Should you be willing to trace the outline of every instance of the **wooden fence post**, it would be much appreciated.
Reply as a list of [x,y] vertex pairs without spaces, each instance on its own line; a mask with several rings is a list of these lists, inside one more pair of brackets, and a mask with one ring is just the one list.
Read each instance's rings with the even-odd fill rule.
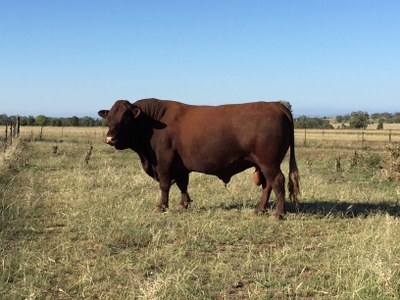
[[41,125],[40,131],[39,140],[42,141],[43,135],[43,125]]
[[307,144],[307,130],[308,129],[304,128],[304,137],[303,146],[306,146]]
[[389,143],[393,142],[392,141],[392,129],[390,129],[389,132]]
[[363,149],[364,146],[364,131],[362,131],[361,136],[361,143]]
[[12,144],[13,138],[13,125],[14,127],[13,121],[11,121],[10,126],[10,144]]
[[15,124],[14,137],[18,138],[20,133],[20,118],[18,115],[16,118]]

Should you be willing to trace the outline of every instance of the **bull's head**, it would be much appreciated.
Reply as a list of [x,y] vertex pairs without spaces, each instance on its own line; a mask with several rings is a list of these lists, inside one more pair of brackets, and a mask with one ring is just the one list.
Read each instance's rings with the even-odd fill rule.
[[110,145],[120,150],[130,148],[135,134],[134,132],[134,128],[141,111],[138,107],[125,100],[117,100],[110,110],[99,110],[98,115],[108,121],[109,129],[106,136],[106,142]]

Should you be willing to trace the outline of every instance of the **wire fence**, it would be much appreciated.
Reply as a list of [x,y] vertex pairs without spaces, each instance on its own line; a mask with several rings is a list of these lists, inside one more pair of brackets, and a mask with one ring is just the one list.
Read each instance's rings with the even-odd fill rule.
[[311,146],[316,144],[323,145],[329,145],[334,144],[340,146],[363,147],[379,147],[384,146],[387,144],[400,142],[400,129],[388,129],[384,130],[368,129],[359,130],[343,129],[295,129],[295,135],[296,143],[301,146]]
[[[384,130],[370,129],[355,130],[353,129],[295,129],[295,137],[296,145],[310,147],[315,146],[326,147],[337,146],[357,148],[368,147],[377,147],[379,148],[391,143],[400,143],[400,129],[382,129]],[[20,118],[16,117],[15,119],[10,120],[8,124],[0,127],[0,149],[6,150],[14,142],[12,141],[20,136]],[[64,127],[51,127],[45,129],[52,135],[57,133],[62,139],[64,135]],[[35,131],[39,136],[40,141],[43,133],[43,127],[34,127]],[[90,128],[90,132],[95,131],[96,135],[99,133],[104,135],[102,128]],[[86,128],[78,128],[77,134],[83,134],[81,130],[89,130]],[[28,127],[30,134],[33,135],[34,133],[33,127]],[[72,134],[72,129],[68,129]]]
[[3,152],[10,146],[11,146],[14,140],[19,137],[20,133],[20,117],[16,117],[15,119],[9,121],[4,127],[3,136],[0,135],[0,145],[3,150]]

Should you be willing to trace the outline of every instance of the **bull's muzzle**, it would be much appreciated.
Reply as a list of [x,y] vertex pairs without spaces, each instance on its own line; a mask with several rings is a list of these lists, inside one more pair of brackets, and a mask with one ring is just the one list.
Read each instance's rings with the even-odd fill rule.
[[106,135],[106,140],[105,138],[106,143],[112,146],[115,146],[116,139],[115,137],[107,136]]

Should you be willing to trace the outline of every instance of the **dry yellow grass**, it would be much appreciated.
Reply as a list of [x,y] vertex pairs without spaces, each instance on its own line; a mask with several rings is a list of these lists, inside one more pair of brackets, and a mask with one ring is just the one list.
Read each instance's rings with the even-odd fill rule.
[[[253,212],[262,191],[251,183],[251,169],[233,177],[227,188],[215,177],[192,173],[189,188],[194,202],[187,212],[179,212],[171,208],[165,215],[152,212],[159,196],[158,184],[145,175],[135,154],[130,151],[117,151],[102,142],[103,128],[65,128],[61,136],[59,128],[44,128],[43,141],[36,140],[38,131],[34,131],[31,140],[29,130],[24,130],[22,143],[16,142],[1,159],[0,172],[0,299],[282,299],[400,299],[400,220],[398,183],[386,180],[374,160],[382,151],[371,152],[360,149],[360,163],[351,169],[350,162],[354,149],[300,147],[296,149],[298,164],[301,171],[302,194],[300,214],[289,213],[285,222],[275,221],[267,215],[255,216]],[[171,207],[178,203],[180,191],[174,186],[171,192]],[[84,161],[89,144],[93,145],[93,156],[87,165]],[[335,157],[342,156],[342,169],[339,173],[334,170]],[[52,153],[53,142],[61,140],[59,153]],[[281,165],[287,175],[287,160]]]
[[388,130],[390,129],[395,130],[400,130],[400,125],[399,123],[393,124],[388,124],[384,123],[383,125],[383,129]]

